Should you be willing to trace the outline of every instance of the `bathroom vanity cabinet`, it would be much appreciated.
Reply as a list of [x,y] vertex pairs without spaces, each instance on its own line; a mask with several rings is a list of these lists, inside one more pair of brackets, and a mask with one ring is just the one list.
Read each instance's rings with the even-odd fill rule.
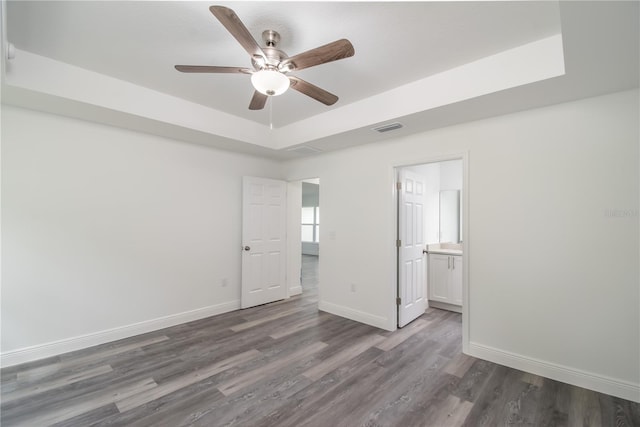
[[445,251],[428,254],[428,279],[429,297],[430,305],[434,307],[448,309],[454,311],[461,312],[462,306],[462,272],[463,264],[461,254],[450,254]]

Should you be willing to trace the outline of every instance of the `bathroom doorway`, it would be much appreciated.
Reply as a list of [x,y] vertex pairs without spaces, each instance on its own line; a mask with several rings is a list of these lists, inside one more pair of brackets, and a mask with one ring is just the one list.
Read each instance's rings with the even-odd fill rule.
[[454,156],[444,159],[421,164],[397,167],[395,171],[396,183],[397,283],[396,299],[398,327],[403,327],[424,313],[427,307],[433,307],[463,313],[463,318],[465,311],[464,270],[466,255],[463,249],[465,217],[464,195],[465,167],[463,156]]

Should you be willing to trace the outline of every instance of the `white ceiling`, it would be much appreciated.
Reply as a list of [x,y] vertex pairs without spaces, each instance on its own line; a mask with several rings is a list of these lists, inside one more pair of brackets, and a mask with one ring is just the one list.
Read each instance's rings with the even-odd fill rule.
[[[393,105],[378,103],[377,110],[386,109],[385,121],[398,118],[406,125],[395,136],[467,120],[638,86],[638,2],[472,2],[230,2],[8,1],[5,10],[7,38],[17,49],[15,70],[9,63],[3,76],[3,102],[161,134],[183,140],[263,155],[286,157],[283,148],[304,144],[327,150],[378,140],[389,136],[369,133],[373,124],[363,119],[331,128],[338,116],[368,114],[367,103],[406,85],[553,35],[562,34],[565,75],[535,83],[506,86],[504,90],[426,107],[410,98],[436,97],[427,92],[395,97]],[[259,42],[264,29],[275,29],[282,35],[281,49],[291,55],[346,37],[355,46],[356,56],[293,73],[339,96],[340,101],[330,108],[292,90],[274,99],[273,110],[251,111],[247,108],[253,91],[247,74],[185,74],[174,71],[174,64],[251,66],[247,53],[208,10],[210,4],[221,4],[232,8]],[[183,120],[165,120],[158,115],[130,111],[110,104],[45,90],[25,83],[12,85],[12,78],[20,82],[19,54],[33,54],[87,70],[104,75],[205,107],[203,120],[210,111],[213,123],[228,116],[252,135],[240,135],[215,124],[200,125]],[[262,133],[269,133],[269,123],[281,130],[280,139],[289,141],[285,145],[255,143]],[[295,127],[312,126],[327,129],[304,137]],[[38,80],[51,78],[52,71]]]

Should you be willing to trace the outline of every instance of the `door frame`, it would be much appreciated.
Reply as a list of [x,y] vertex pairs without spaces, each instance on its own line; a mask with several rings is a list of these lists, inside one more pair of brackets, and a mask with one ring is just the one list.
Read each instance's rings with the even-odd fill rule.
[[398,311],[396,299],[399,295],[398,260],[396,244],[398,228],[398,191],[396,185],[398,169],[430,163],[436,163],[453,160],[462,160],[462,195],[463,209],[462,216],[463,252],[462,256],[463,260],[463,297],[462,320],[462,336],[463,352],[468,354],[469,350],[470,328],[470,316],[471,308],[469,295],[470,247],[470,233],[469,220],[471,207],[469,202],[470,198],[469,171],[469,152],[465,150],[422,158],[409,160],[405,162],[399,161],[390,168],[390,185],[393,194],[391,202],[392,220],[390,232],[390,260],[392,267],[394,286],[393,308],[397,327]]
[[287,182],[287,260],[286,264],[287,276],[287,298],[302,293],[301,272],[301,225],[300,216],[302,201],[302,180],[292,180]]
[[[287,272],[287,298],[297,295],[302,294],[301,271],[301,259],[302,255],[301,238],[301,220],[302,194],[301,185],[303,181],[314,179],[318,179],[322,182],[321,178],[318,175],[304,178],[287,180],[287,264],[286,268]],[[321,286],[318,282],[318,295],[321,296]],[[318,257],[318,269],[320,265],[320,260]],[[321,194],[322,189],[320,185],[319,190]],[[322,195],[319,194],[320,201]]]

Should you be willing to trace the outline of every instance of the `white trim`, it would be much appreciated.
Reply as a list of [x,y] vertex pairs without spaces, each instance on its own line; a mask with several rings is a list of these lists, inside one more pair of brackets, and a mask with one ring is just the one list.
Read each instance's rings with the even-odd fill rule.
[[287,245],[286,262],[286,269],[287,297],[302,293],[301,280],[301,217],[302,195],[301,190],[303,181],[287,181],[286,234]]
[[297,295],[302,293],[302,286],[294,286],[289,288],[289,296],[292,296]]
[[132,324],[88,334],[23,348],[6,352],[0,355],[0,366],[5,367],[49,357],[98,345],[141,334],[216,315],[240,309],[240,300],[234,300],[229,302],[214,305]]
[[574,385],[640,403],[640,384],[626,381],[592,373],[569,367],[548,362],[483,345],[473,342],[469,342],[469,355],[520,370]]
[[469,171],[469,151],[462,152],[463,171],[462,194],[463,201],[462,216],[462,231],[463,235],[462,240],[463,252],[462,256],[463,264],[462,278],[463,282],[463,288],[462,333],[462,349],[463,353],[467,353],[469,348],[471,336],[470,327],[471,310],[470,287],[470,229],[470,192],[471,194]]
[[447,303],[436,301],[431,301],[433,300],[429,301],[429,306],[435,308],[451,311],[459,313],[462,313],[462,306],[455,305]]
[[404,161],[398,161],[392,166],[390,176],[392,192],[392,231],[389,245],[392,257],[393,308],[394,316],[397,320],[397,306],[394,301],[397,296],[397,260],[396,253],[397,225],[398,219],[396,210],[398,194],[396,186],[397,171],[401,168],[431,163],[436,163],[453,160],[462,160],[463,168],[462,194],[463,200],[463,212],[462,225],[463,239],[462,243],[463,249],[463,297],[462,320],[462,349],[464,354],[469,354],[470,336],[470,313],[471,307],[469,295],[470,271],[469,257],[470,253],[470,232],[469,215],[470,207],[469,150],[463,150],[450,153],[437,154],[417,159],[408,159]]
[[357,310],[344,306],[324,301],[319,301],[318,306],[319,310],[362,323],[383,329],[391,331],[395,330],[395,320],[392,324],[390,329],[389,319],[384,317],[375,315]]

